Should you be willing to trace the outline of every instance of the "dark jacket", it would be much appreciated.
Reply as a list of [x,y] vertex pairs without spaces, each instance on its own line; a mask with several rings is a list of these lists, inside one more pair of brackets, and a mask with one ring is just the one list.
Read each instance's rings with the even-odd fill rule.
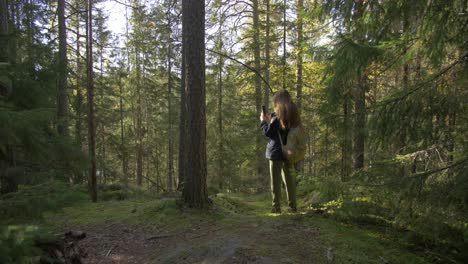
[[281,148],[281,143],[278,136],[278,132],[279,130],[283,141],[283,144],[287,144],[287,130],[281,130],[280,123],[275,113],[271,113],[271,118],[272,122],[268,123],[267,121],[262,121],[261,126],[262,131],[264,135],[268,138],[268,143],[266,149],[266,158],[272,160],[282,160],[284,159]]

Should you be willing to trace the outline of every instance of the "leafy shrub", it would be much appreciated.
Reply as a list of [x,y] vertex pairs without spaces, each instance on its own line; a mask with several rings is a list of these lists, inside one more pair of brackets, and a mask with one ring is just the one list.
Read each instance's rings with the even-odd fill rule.
[[140,187],[131,185],[125,186],[124,184],[113,183],[105,185],[100,185],[99,190],[98,199],[103,201],[116,200],[118,201],[125,200],[139,196],[151,195],[151,193],[147,192]]
[[5,223],[20,223],[29,222],[41,219],[44,212],[49,211],[58,210],[62,208],[88,199],[85,191],[79,186],[70,186],[64,183],[52,181],[33,186],[24,186],[17,192],[4,195],[0,197],[0,215],[2,215],[1,221]]
[[0,227],[0,263],[6,263],[4,264],[15,263],[32,263],[37,262],[41,253],[41,250],[35,246],[35,241],[38,237],[44,235],[41,234],[36,226],[9,226],[5,227]]

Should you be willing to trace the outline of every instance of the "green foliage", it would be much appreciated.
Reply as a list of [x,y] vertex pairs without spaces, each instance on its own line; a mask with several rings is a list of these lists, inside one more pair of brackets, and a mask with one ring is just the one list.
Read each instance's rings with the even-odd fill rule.
[[72,186],[59,182],[49,181],[38,185],[21,187],[18,192],[4,195],[0,197],[0,213],[2,216],[1,223],[8,224],[29,223],[39,221],[43,218],[45,212],[61,210],[63,208],[81,202],[87,201],[87,194],[80,186]]
[[34,245],[38,238],[50,237],[50,235],[43,232],[36,226],[27,225],[29,226],[0,226],[0,262],[7,264],[19,263],[17,264],[35,263],[39,261],[41,254],[41,250]]
[[113,200],[122,201],[120,200],[125,200],[137,197],[141,197],[147,195],[143,189],[139,187],[132,185],[126,186],[120,183],[114,183],[110,184],[105,184],[99,185],[99,194],[100,200],[106,201]]

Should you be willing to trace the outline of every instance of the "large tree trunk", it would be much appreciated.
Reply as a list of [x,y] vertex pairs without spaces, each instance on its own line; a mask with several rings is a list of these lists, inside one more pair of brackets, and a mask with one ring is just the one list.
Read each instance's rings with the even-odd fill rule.
[[58,111],[57,115],[58,119],[58,125],[57,127],[58,133],[65,136],[68,135],[68,109],[67,86],[67,75],[68,71],[67,52],[66,23],[65,18],[65,0],[58,0],[57,12],[58,16],[59,38],[59,78],[58,82],[59,86],[58,105]]
[[186,61],[186,78],[185,82],[186,86],[187,114],[187,127],[190,135],[185,135],[188,139],[187,151],[186,176],[183,188],[183,201],[190,207],[202,208],[208,204],[207,187],[206,181],[207,175],[206,143],[205,82],[205,7],[204,1],[183,0],[182,5],[182,13],[184,32],[184,54]]
[[87,19],[86,24],[87,34],[87,90],[89,111],[88,114],[88,145],[91,164],[88,182],[90,193],[91,198],[93,202],[97,202],[97,187],[96,168],[95,137],[96,133],[95,124],[94,101],[94,92],[93,63],[92,40],[92,0],[88,0]]

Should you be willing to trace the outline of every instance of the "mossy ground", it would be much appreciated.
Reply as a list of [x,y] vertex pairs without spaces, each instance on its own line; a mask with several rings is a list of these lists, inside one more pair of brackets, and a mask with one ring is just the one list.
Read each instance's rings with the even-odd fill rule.
[[54,233],[75,229],[87,232],[88,237],[80,242],[89,253],[87,263],[112,263],[118,261],[122,263],[307,263],[426,263],[421,255],[414,254],[384,233],[350,224],[346,224],[320,216],[308,210],[305,205],[299,202],[299,213],[270,214],[270,193],[256,195],[236,194],[219,194],[212,197],[213,203],[210,209],[198,210],[180,207],[177,203],[177,197],[172,197],[157,195],[139,195],[128,197],[124,200],[110,200],[93,203],[82,201],[64,207],[60,210],[46,211],[41,221],[34,221],[37,225]]

